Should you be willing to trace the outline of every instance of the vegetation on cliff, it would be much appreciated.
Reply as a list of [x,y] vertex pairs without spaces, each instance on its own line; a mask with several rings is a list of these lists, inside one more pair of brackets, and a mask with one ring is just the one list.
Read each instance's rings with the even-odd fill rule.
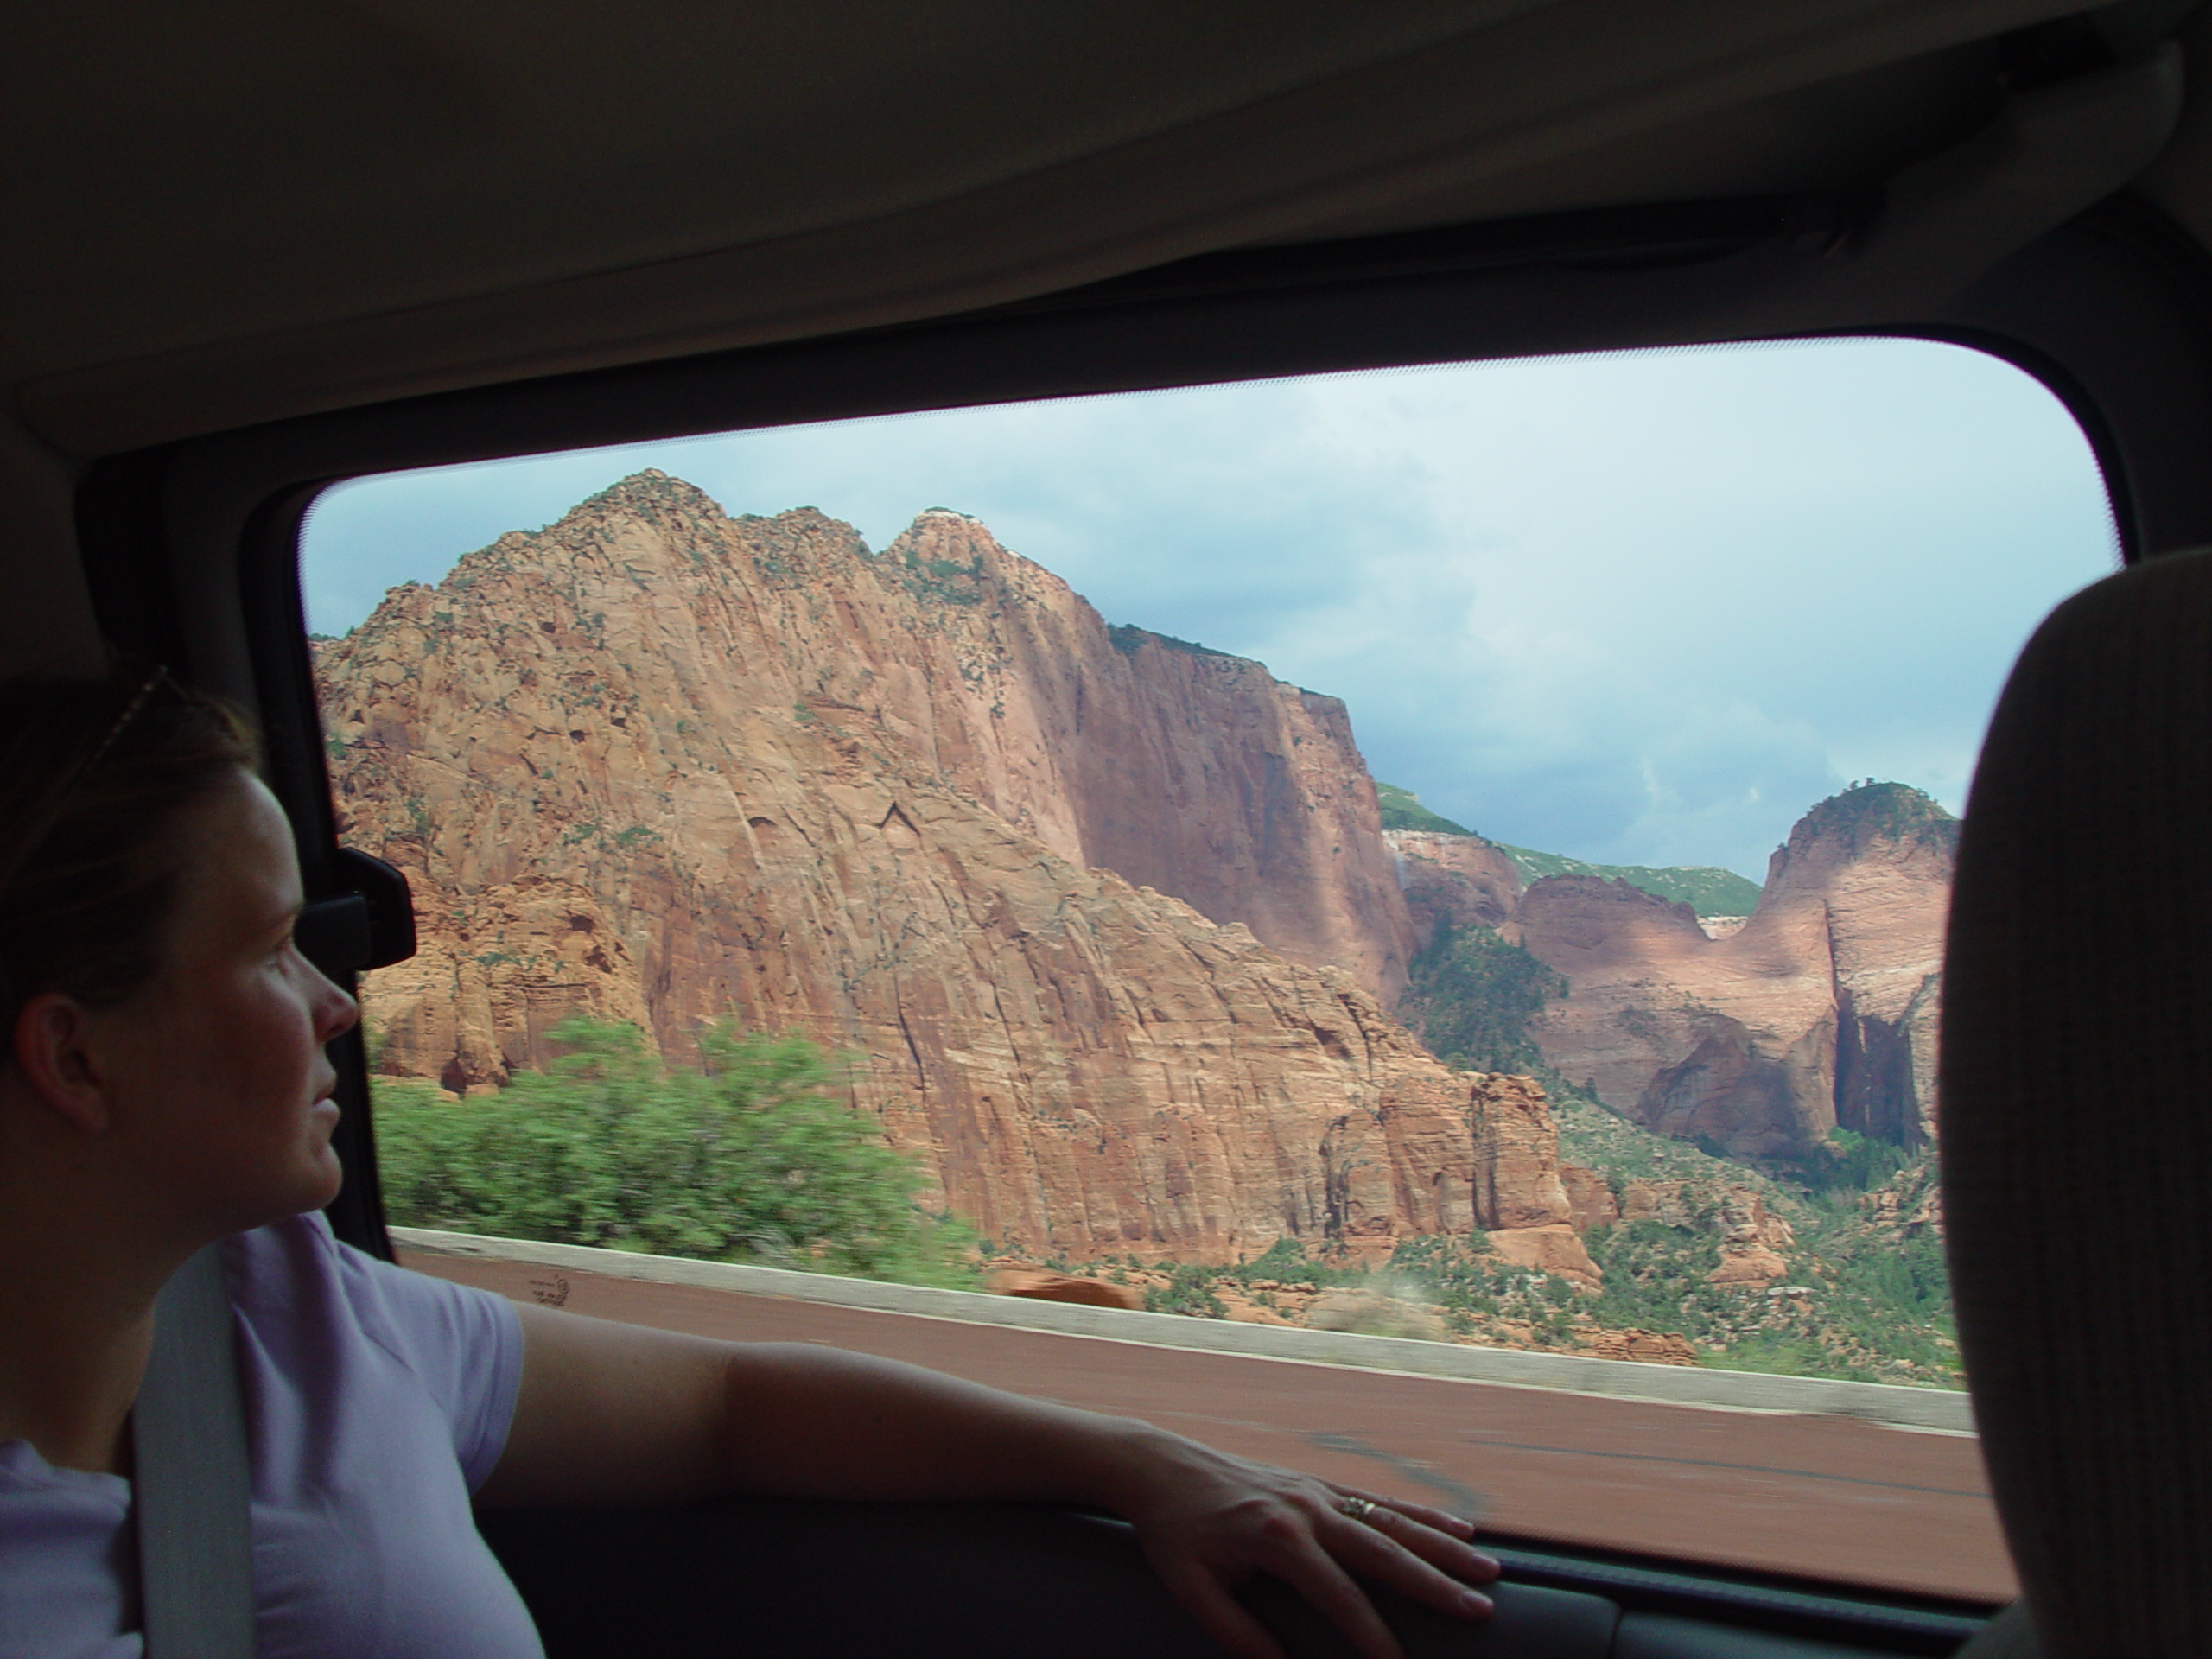
[[[1247,1262],[1222,1266],[1109,1259],[1073,1268],[1142,1287],[1147,1310],[1213,1318],[1282,1316],[1281,1323],[1565,1353],[1662,1357],[1716,1368],[1950,1389],[1963,1387],[1939,1230],[1924,1217],[1935,1181],[1934,1160],[1924,1154],[1866,1189],[1841,1181],[1815,1193],[1639,1128],[1587,1100],[1561,1100],[1562,1146],[1568,1159],[1605,1174],[1618,1196],[1633,1180],[1664,1181],[1675,1199],[1662,1214],[1592,1226],[1584,1241],[1605,1277],[1599,1292],[1505,1260],[1482,1234],[1408,1239],[1380,1266],[1356,1262],[1338,1247],[1286,1238]],[[1796,1232],[1785,1281],[1765,1286],[1708,1282],[1723,1259],[1727,1195],[1750,1189]]]
[[1829,837],[1844,842],[1855,855],[1875,839],[1917,842],[1955,849],[1960,821],[1924,792],[1906,785],[1866,779],[1821,801],[1809,810],[1793,832],[1790,842]]
[[1409,963],[1409,985],[1399,1005],[1399,1014],[1433,1055],[1459,1070],[1529,1074],[1540,1066],[1541,1058],[1528,1024],[1549,998],[1567,995],[1567,980],[1518,944],[1505,942],[1493,929],[1476,925],[1456,928],[1440,920],[1432,944]]
[[1713,867],[1621,867],[1597,864],[1500,843],[1493,843],[1514,862],[1528,882],[1558,874],[1591,875],[1605,880],[1618,880],[1670,901],[1689,904],[1699,917],[1748,916],[1758,901],[1760,886],[1727,869]]
[[1381,812],[1381,827],[1386,830],[1408,830],[1475,837],[1473,831],[1422,806],[1416,795],[1398,786],[1377,780],[1376,785]]
[[874,1125],[833,1097],[835,1070],[822,1049],[799,1038],[747,1035],[720,1021],[699,1032],[700,1069],[671,1068],[650,1052],[634,1026],[577,1018],[563,1022],[552,1034],[571,1052],[494,1095],[448,1102],[427,1082],[378,1079],[375,1103],[379,1163],[387,1211],[394,1223],[474,1233],[950,1286],[971,1283],[970,1232],[956,1220],[926,1212],[914,1199],[923,1178],[912,1159],[883,1144]]
[[[1775,1177],[1641,1128],[1562,1084],[1552,1089],[1564,1160],[1599,1171],[1618,1194],[1637,1179],[1682,1184],[1674,1223],[1648,1217],[1592,1227],[1584,1240],[1605,1282],[1588,1309],[1598,1323],[1686,1336],[1715,1367],[1952,1388],[1963,1386],[1939,1228],[1917,1215],[1935,1192],[1936,1160],[1842,1134],[1816,1185]],[[1787,1281],[1759,1289],[1707,1283],[1721,1256],[1720,1192],[1749,1189],[1795,1232]]]
[[1194,642],[1135,626],[1125,625],[1108,625],[1106,633],[1114,648],[1125,658],[1134,658],[1147,642],[1163,649],[1190,655],[1240,660],[1230,653]]
[[[1598,1173],[1619,1207],[1631,1183],[1654,1183],[1668,1195],[1660,1213],[1592,1225],[1583,1241],[1605,1280],[1598,1294],[1498,1258],[1480,1237],[1410,1240],[1379,1270],[1312,1258],[1293,1240],[1242,1268],[1167,1267],[1167,1282],[1147,1288],[1147,1306],[1163,1311],[1224,1317],[1225,1293],[1268,1308],[1281,1281],[1360,1294],[1374,1306],[1378,1334],[1420,1335],[1408,1319],[1431,1319],[1437,1337],[1572,1353],[1600,1351],[1609,1336],[1679,1339],[1713,1367],[1950,1388],[1962,1386],[1939,1224],[1927,1219],[1935,1191],[1934,1158],[1838,1129],[1814,1158],[1764,1170],[1731,1158],[1719,1147],[1673,1139],[1629,1121],[1545,1066],[1527,1027],[1548,999],[1567,994],[1566,981],[1536,957],[1485,927],[1440,925],[1435,943],[1416,960],[1400,1014],[1433,1052],[1460,1069],[1514,1071],[1541,1078],[1560,1133],[1560,1161]],[[1713,1283],[1726,1258],[1730,1217],[1753,1198],[1794,1234],[1783,1283]]]
[[1228,1300],[1315,1328],[1498,1345],[1581,1351],[1576,1334],[1590,1324],[1575,1317],[1583,1298],[1567,1281],[1510,1264],[1494,1253],[1484,1233],[1429,1236],[1405,1240],[1380,1267],[1353,1262],[1340,1247],[1283,1237],[1255,1257],[1234,1264],[1094,1262],[1078,1268],[1123,1284],[1141,1282],[1146,1311],[1218,1319],[1233,1317]]
[[1598,864],[1492,841],[1423,806],[1413,792],[1378,780],[1376,785],[1382,829],[1459,836],[1483,842],[1507,855],[1529,884],[1548,875],[1579,874],[1624,881],[1668,900],[1690,904],[1700,918],[1749,916],[1759,896],[1760,886],[1727,869],[1713,867],[1624,867]]

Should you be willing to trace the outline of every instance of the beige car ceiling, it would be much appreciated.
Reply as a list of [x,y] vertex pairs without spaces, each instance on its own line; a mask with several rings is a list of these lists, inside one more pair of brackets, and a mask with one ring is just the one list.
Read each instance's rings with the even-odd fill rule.
[[2060,0],[1363,0],[883,4],[454,0],[82,0],[12,10],[0,116],[7,148],[0,365],[18,418],[64,456],[85,457],[265,420],[429,391],[950,314],[1232,245],[1586,207],[1873,180],[1986,118],[1993,79],[1971,43],[2077,9]]

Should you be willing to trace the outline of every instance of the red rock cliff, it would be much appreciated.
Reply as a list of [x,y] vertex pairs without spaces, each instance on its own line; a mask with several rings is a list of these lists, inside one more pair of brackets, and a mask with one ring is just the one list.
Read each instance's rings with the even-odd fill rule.
[[858,1052],[855,1101],[930,1160],[944,1197],[989,1236],[1023,1249],[1222,1257],[1291,1233],[1381,1249],[1409,1232],[1564,1226],[1554,1134],[1541,1092],[1524,1079],[1457,1075],[1427,1057],[1370,993],[1401,982],[1411,931],[1341,705],[1276,683],[1257,664],[1106,629],[1085,603],[958,514],[929,513],[880,556],[817,512],[730,519],[690,486],[645,473],[533,535],[512,534],[465,558],[440,586],[396,588],[367,623],[321,654],[325,718],[348,837],[401,865],[416,882],[423,954],[371,979],[366,1004],[388,1035],[384,1069],[480,1089],[544,1058],[544,1033],[577,1010],[638,1020],[666,1045],[720,1014]]
[[1548,1006],[1533,1028],[1548,1062],[1636,1120],[1674,1135],[1712,1137],[1738,1154],[1801,1156],[1838,1126],[1912,1147],[1934,1135],[1936,1032],[1955,823],[1923,796],[1896,785],[1857,788],[1813,809],[1775,855],[1757,910],[1738,932],[1709,939],[1691,910],[1618,882],[1580,876],[1549,877],[1530,886],[1503,931],[1567,977],[1571,995]]
[[1399,879],[1414,919],[1418,948],[1425,950],[1432,944],[1437,923],[1443,920],[1456,928],[1476,925],[1495,928],[1512,918],[1525,887],[1521,872],[1506,854],[1482,837],[1419,830],[1384,830],[1383,835],[1395,861]]

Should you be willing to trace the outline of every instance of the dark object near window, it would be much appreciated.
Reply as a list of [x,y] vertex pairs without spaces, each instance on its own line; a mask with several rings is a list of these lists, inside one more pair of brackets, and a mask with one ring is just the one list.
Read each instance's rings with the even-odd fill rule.
[[295,930],[299,950],[322,972],[334,978],[391,965],[413,957],[417,947],[410,891],[404,874],[385,861],[355,849],[341,848],[334,855],[333,874],[346,892],[305,905]]

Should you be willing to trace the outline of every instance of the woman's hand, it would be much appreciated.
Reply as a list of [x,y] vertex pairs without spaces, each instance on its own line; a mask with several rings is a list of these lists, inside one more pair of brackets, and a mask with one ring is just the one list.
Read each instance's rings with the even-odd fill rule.
[[1491,1600],[1469,1586],[1488,1584],[1498,1577],[1498,1562],[1470,1547],[1473,1525],[1440,1511],[1223,1453],[1155,1430],[1156,1438],[1129,1465],[1129,1483],[1113,1506],[1135,1526],[1147,1555],[1179,1603],[1228,1650],[1246,1659],[1283,1659],[1282,1648],[1234,1594],[1238,1587],[1262,1572],[1287,1582],[1349,1638],[1366,1659],[1402,1659],[1402,1649],[1354,1577],[1390,1586],[1409,1598],[1455,1617],[1477,1620],[1491,1614]]

